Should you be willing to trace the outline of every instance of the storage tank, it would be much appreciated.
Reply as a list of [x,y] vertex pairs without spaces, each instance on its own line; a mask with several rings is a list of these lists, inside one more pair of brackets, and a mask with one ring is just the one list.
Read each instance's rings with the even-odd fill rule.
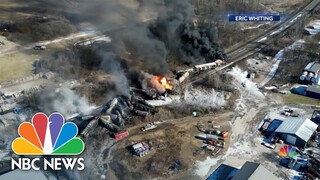
[[306,76],[302,75],[301,75],[299,79],[302,81],[304,81],[306,78]]
[[304,71],[300,77],[300,80],[303,81],[305,80],[308,73],[306,72],[308,71]]
[[179,79],[178,81],[181,83],[191,74],[189,72],[185,72]]
[[88,137],[88,135],[89,135],[91,131],[95,130],[98,125],[98,121],[99,123],[98,119],[93,119],[95,120],[91,120],[91,121],[87,126],[81,133],[82,136],[84,137]]
[[306,71],[304,71],[303,74],[305,76],[307,76],[308,72]]
[[307,75],[312,78],[313,76],[314,78],[314,73],[311,72]]
[[314,75],[311,71],[309,74],[308,72],[308,76],[306,78],[307,82],[308,80],[309,82]]

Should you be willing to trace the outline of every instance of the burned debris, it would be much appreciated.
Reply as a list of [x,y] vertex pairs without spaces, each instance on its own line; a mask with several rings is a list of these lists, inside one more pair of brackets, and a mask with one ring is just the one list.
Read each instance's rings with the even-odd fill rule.
[[103,115],[108,115],[113,123],[120,127],[124,125],[125,121],[128,120],[129,116],[135,115],[136,116],[146,117],[150,114],[154,114],[158,111],[157,110],[156,108],[148,104],[143,100],[137,99],[133,93],[131,93],[131,97],[121,96],[114,98],[104,105],[101,111],[102,116]]
[[82,131],[81,130],[80,136],[84,137],[88,137],[91,132],[95,130],[93,129],[96,129],[98,125],[99,122],[97,118],[93,118],[95,119],[91,119],[91,120]]
[[134,116],[138,116],[144,118],[150,114],[154,114],[159,111],[154,107],[148,104],[143,100],[136,98],[132,91],[130,97],[124,96],[119,96],[114,98],[109,101],[104,105],[96,110],[95,116],[86,117],[81,115],[71,121],[76,123],[80,128],[80,136],[87,137],[99,124],[108,129],[112,133],[115,139],[120,139],[128,135],[128,131],[124,130],[125,124]]

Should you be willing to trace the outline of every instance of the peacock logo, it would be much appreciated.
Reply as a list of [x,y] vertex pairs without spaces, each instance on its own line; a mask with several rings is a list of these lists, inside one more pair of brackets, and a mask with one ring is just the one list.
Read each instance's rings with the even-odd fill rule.
[[286,145],[281,148],[280,149],[279,154],[278,152],[279,156],[284,157],[289,157],[293,158],[298,155],[297,149],[296,148],[291,146]]
[[84,143],[81,139],[76,137],[78,133],[78,129],[76,125],[72,122],[65,122],[64,118],[61,114],[56,112],[51,114],[48,119],[46,114],[39,112],[34,115],[32,119],[32,123],[28,122],[24,122],[19,125],[18,131],[19,137],[14,140],[12,144],[12,149],[16,154],[21,155],[78,155],[82,153],[84,149]]

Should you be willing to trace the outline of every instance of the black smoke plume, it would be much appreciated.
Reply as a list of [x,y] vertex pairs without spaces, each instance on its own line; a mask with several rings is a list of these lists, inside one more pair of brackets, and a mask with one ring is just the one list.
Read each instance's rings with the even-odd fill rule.
[[[178,63],[186,63],[193,64],[201,62],[209,62],[218,59],[226,59],[223,49],[218,45],[217,28],[203,25],[199,26],[195,24],[194,8],[188,0],[90,0],[82,0],[78,1],[74,0],[66,0],[57,2],[52,0],[35,0],[39,6],[50,3],[50,11],[54,8],[56,2],[57,10],[72,22],[78,25],[84,22],[89,22],[101,32],[103,32],[112,39],[112,53],[102,48],[98,51],[94,51],[99,58],[106,59],[99,64],[93,64],[108,72],[116,66],[117,72],[123,72],[122,66],[119,66],[119,59],[126,58],[126,65],[129,69],[125,71],[132,71],[133,68],[135,72],[143,71],[152,74],[159,75],[163,75],[168,72],[170,61],[178,61]],[[168,59],[169,53],[174,58]],[[67,7],[61,10],[61,6]],[[119,77],[125,78],[125,75]]]

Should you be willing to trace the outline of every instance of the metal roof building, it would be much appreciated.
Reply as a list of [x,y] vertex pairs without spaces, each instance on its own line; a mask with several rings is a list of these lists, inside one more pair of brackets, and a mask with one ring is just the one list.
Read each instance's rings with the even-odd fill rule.
[[310,119],[302,117],[287,117],[281,125],[277,128],[275,132],[275,136],[280,138],[281,139],[287,144],[294,145],[294,146],[304,148],[309,140],[316,130],[318,126],[313,122]]
[[307,66],[306,66],[304,70],[309,72],[316,73],[320,70],[320,63],[314,62],[309,63]]
[[304,68],[304,72],[302,74],[299,79],[300,83],[305,84],[311,84],[320,85],[320,63],[315,62],[311,62]]
[[320,99],[320,85],[310,85],[312,86],[308,86],[306,93],[306,96],[317,99]]
[[247,161],[239,170],[237,173],[231,180],[277,180],[280,178],[278,178],[264,167],[261,164]]
[[208,180],[280,180],[274,174],[269,171],[264,167],[261,164],[247,161],[240,169],[238,169],[234,167],[228,165],[222,164],[206,179]]

